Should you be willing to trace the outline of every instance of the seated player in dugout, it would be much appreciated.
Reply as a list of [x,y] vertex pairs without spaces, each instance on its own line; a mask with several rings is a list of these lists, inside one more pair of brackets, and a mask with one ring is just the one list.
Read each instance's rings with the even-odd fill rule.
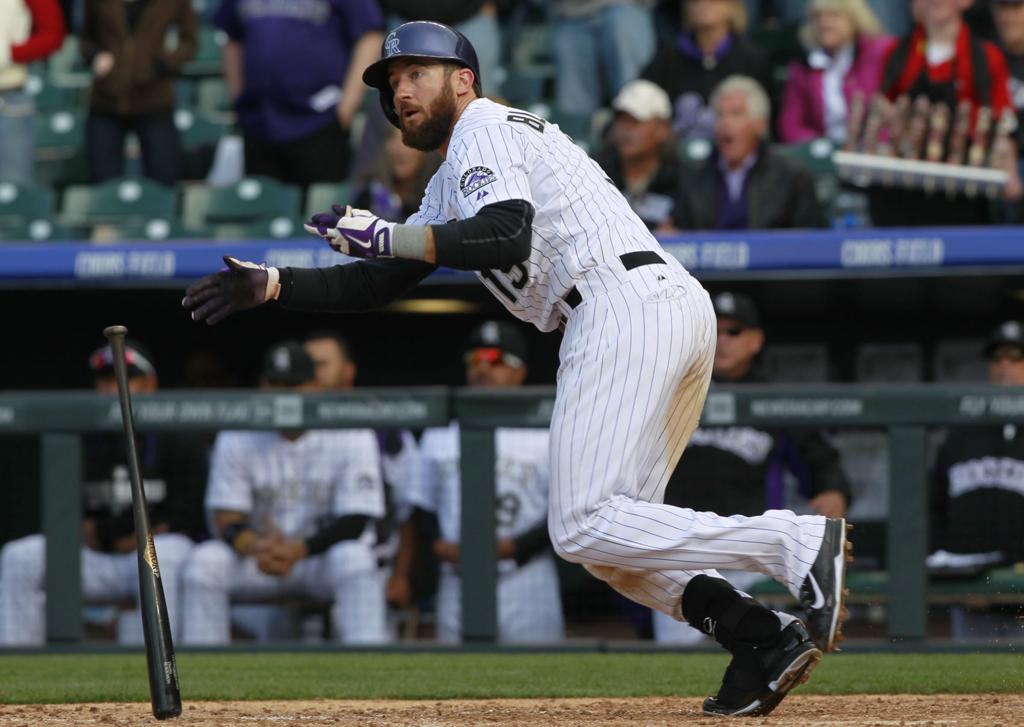
[[[403,608],[410,600],[406,597],[395,597],[389,585],[395,582],[390,577],[399,544],[399,524],[408,518],[409,509],[407,493],[418,465],[418,446],[415,436],[407,429],[382,429],[376,431],[380,452],[386,499],[386,515],[376,521],[377,541],[376,550],[379,566],[384,569],[389,583],[388,604]],[[346,391],[355,388],[358,368],[350,341],[335,330],[315,329],[305,335],[304,346],[314,362],[316,381],[324,391]]]
[[[547,514],[549,470],[548,429],[500,428],[495,432],[496,462],[496,507],[498,566],[498,635],[501,642],[539,643],[562,640],[565,632],[557,571],[548,531]],[[437,640],[449,643],[460,642],[462,629],[460,521],[461,506],[460,445],[458,422],[425,431],[421,440],[421,470],[407,496],[414,510],[402,528],[399,555],[389,591],[410,594],[410,580],[416,542],[432,542],[433,555],[442,563],[437,595]],[[527,344],[521,331],[510,322],[487,321],[472,332],[465,352],[466,382],[470,387],[513,388],[523,385],[527,372]]]
[[[81,586],[85,603],[120,606],[125,601],[135,602],[134,610],[117,610],[116,639],[123,644],[143,643],[136,542],[129,470],[121,433],[90,433],[83,435]],[[156,434],[144,431],[137,434],[140,472],[150,507],[150,519],[173,636],[181,636],[180,576],[195,539],[204,535],[203,512],[194,504],[200,502],[206,477],[208,447],[203,436]],[[42,645],[45,640],[45,571],[47,542],[43,534],[35,534],[7,543],[0,554],[0,645]],[[129,389],[138,400],[159,387],[153,356],[139,342],[128,340],[125,350]],[[95,392],[112,395],[115,407],[117,388],[110,345],[96,349],[88,359]]]
[[[931,533],[932,553],[926,562],[934,574],[977,576],[994,567],[1024,563],[1024,434],[1018,424],[1008,423],[1001,426],[974,427],[953,429],[939,450],[933,470],[931,505]],[[991,333],[984,349],[990,384],[1011,387],[1024,387],[1024,323],[1009,319]],[[950,609],[953,638],[1024,637],[1024,605],[1015,604],[979,609],[957,606]]]
[[[309,598],[332,601],[331,618],[337,640],[344,643],[382,643],[388,640],[384,598],[384,574],[377,565],[375,520],[384,516],[384,497],[377,440],[371,429],[330,430],[222,431],[215,442],[205,503],[215,537],[195,547],[182,577],[185,607],[184,642],[188,644],[226,644],[230,641],[232,618],[231,603],[259,603],[290,598]],[[287,340],[268,349],[262,367],[262,391],[298,392],[318,391],[313,361],[301,343]],[[274,629],[263,623],[239,623],[235,625],[258,634],[272,635]],[[251,614],[238,613],[238,622]]]
[[[747,516],[791,506],[786,495],[786,474],[796,479],[798,493],[813,512],[833,518],[844,517],[851,501],[851,491],[837,452],[817,430],[758,429],[751,427],[698,427],[670,479],[665,496],[666,503],[699,511],[726,512]],[[712,383],[733,384],[767,383],[755,364],[765,342],[760,313],[753,299],[741,293],[722,292],[712,297],[717,319],[717,338]],[[702,640],[700,634],[680,627],[679,623],[654,612],[654,638],[660,643],[689,643]],[[719,571],[741,591],[766,578],[763,574],[724,568]]]
[[[665,486],[699,418],[709,384],[714,354],[714,312],[708,293],[657,241],[596,163],[556,125],[534,115],[484,98],[475,49],[460,32],[438,23],[409,22],[387,34],[379,60],[364,71],[364,82],[378,89],[382,110],[412,147],[439,150],[446,161],[431,180],[420,209],[403,224],[389,223],[367,211],[341,207],[313,216],[306,228],[343,254],[363,260],[319,269],[279,268],[226,258],[227,267],[190,285],[182,302],[195,320],[215,324],[233,313],[273,301],[294,311],[355,312],[382,307],[410,290],[439,267],[472,270],[511,314],[545,332],[563,329],[557,389],[550,424],[550,490],[548,520],[554,551],[637,602],[710,633],[733,657],[718,694],[704,701],[705,713],[758,716],[771,712],[841,640],[846,562],[852,558],[845,520],[778,510],[765,517],[740,518],[679,508],[662,503]],[[765,607],[720,578],[715,569],[725,561],[775,577],[805,606],[807,623]]]

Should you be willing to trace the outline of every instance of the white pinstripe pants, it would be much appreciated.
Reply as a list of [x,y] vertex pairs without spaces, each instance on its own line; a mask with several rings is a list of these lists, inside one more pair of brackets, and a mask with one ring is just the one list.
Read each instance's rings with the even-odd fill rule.
[[716,335],[715,315],[707,292],[673,260],[669,266],[646,266],[632,270],[627,283],[583,301],[571,314],[561,347],[556,400],[551,423],[551,486],[549,524],[556,553],[583,566],[630,599],[681,620],[680,598],[688,581],[701,573],[717,576],[716,568],[762,572],[780,581],[796,594],[820,547],[826,518],[776,510],[756,517],[724,516],[662,504],[666,484],[698,422],[710,381]]

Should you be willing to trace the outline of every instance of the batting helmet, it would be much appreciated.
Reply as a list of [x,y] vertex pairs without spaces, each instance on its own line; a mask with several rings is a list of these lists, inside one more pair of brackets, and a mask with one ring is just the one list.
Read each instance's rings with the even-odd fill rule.
[[399,127],[399,119],[394,107],[394,93],[388,82],[388,63],[395,58],[425,58],[454,63],[473,71],[475,78],[474,87],[478,95],[482,95],[479,65],[475,50],[470,42],[461,32],[443,24],[427,21],[414,21],[402,24],[387,35],[382,45],[381,58],[366,68],[363,74],[363,82],[380,91],[380,103],[385,115],[394,126]]

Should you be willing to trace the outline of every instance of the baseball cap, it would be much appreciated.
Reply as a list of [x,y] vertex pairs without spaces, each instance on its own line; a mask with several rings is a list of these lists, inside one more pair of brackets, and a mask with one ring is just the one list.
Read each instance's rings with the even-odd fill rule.
[[730,317],[749,327],[760,328],[760,319],[758,309],[752,298],[742,293],[728,292],[721,292],[712,297],[715,314],[720,317]]
[[273,346],[265,353],[261,375],[268,383],[287,386],[295,386],[312,381],[315,377],[315,369],[313,360],[302,344],[295,340],[287,340]]
[[672,114],[671,103],[668,95],[663,89],[652,82],[644,79],[638,79],[625,84],[612,102],[613,110],[626,113],[641,122],[656,119],[669,120]]
[[1024,350],[1024,325],[1020,322],[1016,320],[1009,320],[1000,324],[990,335],[986,343],[984,350],[984,355],[989,358],[995,350],[1002,346],[1012,346]]
[[524,366],[527,356],[527,346],[525,338],[520,330],[510,323],[502,321],[487,321],[475,329],[471,334],[467,343],[465,356],[468,364],[471,357],[478,351],[491,351],[495,361],[499,358],[509,366],[518,367]]
[[[140,376],[155,375],[156,371],[152,357],[146,349],[136,341],[130,339],[125,341],[125,357],[127,365],[127,373],[129,378]],[[114,355],[111,346],[107,344],[96,349],[89,357],[89,366],[94,375],[107,375],[113,373]]]

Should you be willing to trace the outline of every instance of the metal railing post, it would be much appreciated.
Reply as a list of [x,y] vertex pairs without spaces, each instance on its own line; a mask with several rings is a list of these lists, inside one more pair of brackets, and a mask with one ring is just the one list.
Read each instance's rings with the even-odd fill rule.
[[927,573],[924,565],[928,544],[928,501],[926,453],[926,432],[923,426],[898,426],[889,428],[890,487],[889,517],[887,525],[887,553],[889,569],[888,631],[890,638],[921,640],[927,636]]
[[42,438],[41,455],[43,532],[46,540],[45,577],[46,607],[46,637],[49,644],[81,642],[83,635],[81,612],[82,597],[81,590],[81,437],[76,434],[43,434]]
[[494,643],[497,639],[497,558],[495,500],[495,432],[494,428],[461,426],[461,554],[461,577],[462,635],[464,643]]

